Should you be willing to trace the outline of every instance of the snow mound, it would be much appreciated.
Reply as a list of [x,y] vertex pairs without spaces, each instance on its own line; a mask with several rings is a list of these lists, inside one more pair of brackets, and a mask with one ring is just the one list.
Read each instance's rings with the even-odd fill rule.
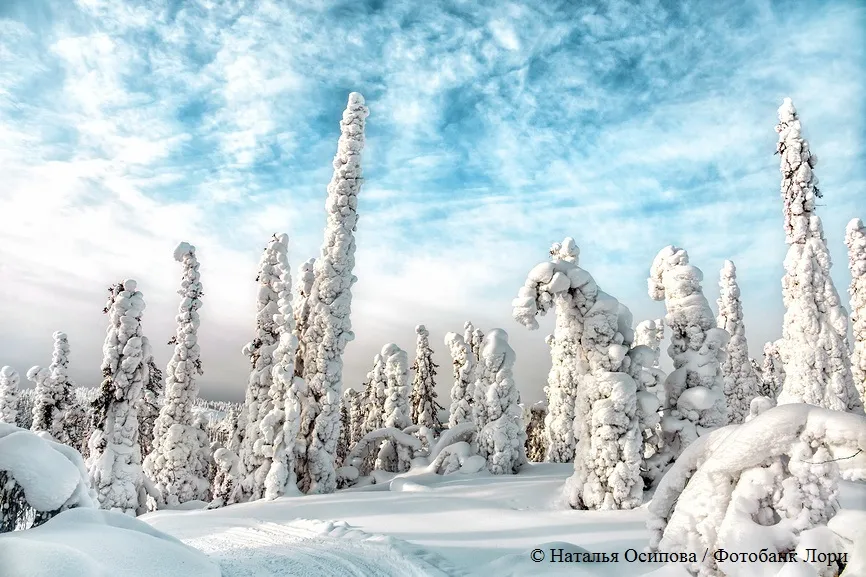
[[306,577],[343,577],[349,575],[387,577],[427,577],[448,576],[461,577],[466,574],[436,554],[417,546],[395,538],[368,534],[343,522],[298,519],[285,524],[263,523],[254,527],[238,527],[204,537],[188,540],[187,544],[205,552],[220,564],[223,577],[247,577],[251,575]]
[[0,535],[0,572],[4,575],[25,575],[29,577],[108,577],[118,575],[126,577],[221,577],[220,569],[199,552],[142,522],[121,513],[94,509],[77,508],[65,511],[38,528]]

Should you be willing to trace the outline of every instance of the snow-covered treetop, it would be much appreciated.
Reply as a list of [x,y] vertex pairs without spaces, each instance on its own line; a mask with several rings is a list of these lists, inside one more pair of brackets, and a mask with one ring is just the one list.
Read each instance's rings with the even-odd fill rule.
[[849,251],[849,269],[853,279],[858,279],[866,277],[866,229],[863,222],[860,218],[854,218],[847,224],[846,231],[845,243]]
[[482,356],[487,368],[499,371],[513,368],[516,358],[515,352],[509,344],[507,333],[501,329],[492,329],[485,337],[482,349]]
[[175,249],[173,254],[174,258],[177,262],[182,262],[185,255],[189,254],[193,254],[195,251],[195,247],[186,242],[181,242]]
[[562,243],[557,242],[553,244],[549,251],[550,256],[555,259],[571,262],[577,266],[580,252],[579,248],[573,238],[567,236]]
[[429,336],[429,332],[424,325],[416,325],[415,330],[416,334],[420,336],[427,337]]
[[0,370],[0,378],[11,386],[17,385],[19,381],[19,377],[17,372],[13,368],[9,366],[3,366]]
[[699,269],[689,266],[689,260],[687,252],[683,249],[670,245],[661,250],[657,255],[652,263],[648,280],[648,295],[654,300],[659,301],[665,299],[665,290],[664,275],[668,272],[673,270],[677,267],[688,267],[688,269],[683,269],[680,274],[687,274],[687,270],[695,275],[693,281],[699,284],[703,279],[702,273]]
[[821,198],[821,193],[817,187],[818,179],[811,171],[816,165],[816,157],[810,153],[809,144],[801,135],[801,125],[795,108],[790,98],[785,98],[778,111],[779,123],[775,128],[778,135],[777,152],[780,156],[780,170],[782,174],[781,191],[784,206],[783,210],[785,223],[786,243],[791,244],[804,242],[809,234],[810,225],[809,221],[815,209],[815,198]]

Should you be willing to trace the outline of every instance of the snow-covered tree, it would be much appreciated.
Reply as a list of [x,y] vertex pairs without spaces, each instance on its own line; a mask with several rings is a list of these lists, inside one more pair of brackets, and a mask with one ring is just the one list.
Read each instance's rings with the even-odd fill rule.
[[303,475],[300,481],[302,490],[309,493],[332,493],[337,487],[335,467],[337,442],[339,437],[343,355],[346,344],[354,338],[351,328],[351,287],[357,279],[353,274],[357,217],[357,198],[361,185],[361,154],[364,144],[364,131],[368,110],[361,95],[353,91],[349,96],[348,105],[343,115],[337,153],[333,161],[334,171],[328,190],[326,205],[327,221],[321,255],[315,264],[315,279],[310,295],[310,320],[303,337],[305,345],[304,375],[308,388],[311,429],[305,440],[307,453]]
[[435,390],[435,378],[437,365],[432,360],[433,353],[429,341],[429,332],[424,325],[418,325],[415,329],[417,337],[416,356],[411,368],[414,372],[411,397],[411,418],[413,423],[426,427],[431,430],[439,430],[442,426],[438,416],[440,406],[436,400],[438,395]]
[[477,330],[471,321],[466,321],[464,324],[464,335],[463,333],[464,342],[469,346],[472,353],[475,358],[476,365],[480,358],[480,349],[483,338],[483,334],[478,328]]
[[27,429],[29,430],[32,424],[33,416],[33,408],[35,404],[35,389],[28,388],[26,389],[19,389],[18,401],[17,420],[16,424],[21,428]]
[[671,329],[671,342],[668,353],[673,362],[674,368],[665,381],[665,400],[662,423],[664,447],[654,459],[653,467],[662,471],[672,459],[676,459],[689,444],[704,433],[727,423],[727,412],[721,366],[725,359],[725,347],[730,337],[724,329],[717,328],[715,319],[702,290],[703,273],[696,267],[690,265],[687,252],[680,248],[669,246],[661,250],[653,261],[648,282],[649,296],[655,300],[664,300],[667,312],[664,323]]
[[147,361],[149,379],[144,385],[142,396],[138,404],[139,436],[139,444],[142,455],[149,455],[153,449],[153,442],[154,426],[163,403],[163,391],[164,387],[162,370],[156,364],[152,356]]
[[751,400],[761,395],[761,386],[751,364],[748,354],[748,344],[746,340],[740,291],[737,281],[735,264],[727,259],[720,273],[720,296],[718,300],[718,309],[717,326],[725,330],[730,337],[725,349],[727,355],[721,365],[724,382],[724,391],[728,412],[728,423],[741,424],[749,412]]
[[356,391],[352,398],[352,403],[349,408],[349,421],[351,426],[348,445],[350,448],[362,438],[365,433],[364,428],[365,413],[368,410],[367,401],[369,391],[366,385],[362,391]]
[[761,368],[762,384],[762,395],[775,399],[781,390],[785,379],[785,372],[784,367],[779,350],[779,341],[765,343],[763,350],[763,359]]
[[454,382],[450,394],[451,402],[449,420],[449,427],[453,428],[458,425],[472,420],[473,390],[474,375],[476,363],[470,345],[466,343],[465,338],[457,333],[450,332],[445,335],[445,345],[449,347],[453,365],[453,374]]
[[309,299],[315,278],[315,258],[310,258],[301,265],[299,271],[299,281],[296,287],[296,293],[293,305],[293,312],[295,323],[295,333],[298,340],[294,366],[295,376],[304,377],[304,360],[306,353],[306,343],[303,337],[309,324],[311,304]]
[[[641,433],[637,413],[637,385],[627,372],[632,360],[627,354],[634,338],[631,313],[614,298],[601,291],[590,274],[577,265],[578,250],[571,237],[551,248],[552,261],[534,266],[512,304],[514,318],[529,329],[538,329],[536,317],[556,306],[558,332],[554,334],[553,347],[564,347],[563,352],[573,358],[574,381],[580,380],[574,406],[575,472],[566,485],[569,502],[573,508],[630,508],[640,505],[643,485],[641,478]],[[548,417],[546,424],[554,422]]]
[[69,351],[68,337],[65,333],[58,331],[53,334],[54,346],[51,365],[47,369],[37,366],[31,368],[27,374],[27,378],[35,383],[35,401],[33,409],[33,419],[30,430],[48,432],[58,443],[71,444],[66,429],[66,413],[73,404],[72,392],[74,385],[68,377]]
[[351,388],[347,388],[343,394],[343,400],[341,408],[341,421],[340,438],[337,448],[337,463],[342,465],[352,445],[352,409],[355,403],[358,392]]
[[[401,431],[411,425],[411,410],[409,402],[410,395],[408,377],[409,366],[407,353],[392,342],[384,346],[380,354],[384,362],[384,376],[386,381],[383,428],[394,428]],[[413,456],[405,445],[395,443],[389,439],[383,443],[377,457],[376,469],[399,473],[408,471]]]
[[820,197],[817,187],[817,179],[812,170],[816,164],[815,157],[811,155],[808,143],[802,136],[800,121],[790,99],[786,98],[779,110],[778,138],[777,151],[781,158],[781,195],[783,199],[786,239],[789,248],[784,262],[783,301],[786,309],[783,324],[781,353],[785,366],[786,378],[777,399],[779,404],[803,402],[834,410],[863,412],[863,405],[854,383],[847,343],[847,316],[830,275],[831,260],[824,236],[821,220],[815,213],[815,198]]
[[373,366],[368,374],[364,394],[366,401],[366,410],[362,428],[363,435],[383,427],[385,418],[385,402],[387,398],[387,379],[385,375],[385,360],[381,354],[377,353],[374,358]]
[[494,474],[514,474],[527,462],[525,451],[526,434],[522,408],[519,404],[519,393],[513,377],[513,368],[516,357],[513,349],[508,343],[508,335],[501,329],[493,329],[486,334],[481,349],[481,361],[478,366],[475,390],[484,393],[486,416],[486,423],[478,434],[478,443],[479,455],[486,459],[488,471]]
[[12,425],[16,425],[18,411],[19,395],[19,383],[20,379],[18,374],[15,370],[8,366],[3,366],[0,370],[0,423],[6,423]]
[[547,413],[547,409],[545,401],[539,401],[530,407],[529,412],[529,421],[527,425],[526,432],[527,439],[525,447],[527,460],[531,462],[544,462],[547,450],[547,443],[544,434],[544,420]]
[[661,342],[664,338],[664,319],[652,319],[648,320],[644,320],[635,327],[635,339],[634,346],[647,346],[652,350],[655,356],[655,360],[652,367],[657,368],[659,367],[660,348]]
[[848,249],[849,261],[849,269],[852,278],[849,290],[850,300],[851,320],[853,331],[854,343],[852,357],[852,372],[855,385],[861,397],[862,403],[866,405],[866,228],[860,218],[854,218],[847,224],[845,242]]
[[108,304],[104,310],[110,319],[103,350],[102,373],[103,377],[98,396],[93,404],[93,431],[88,442],[89,456],[87,463],[90,477],[102,508],[121,511],[133,515],[144,510],[143,476],[138,438],[137,404],[142,394],[142,388],[149,378],[146,360],[152,354],[149,342],[142,334],[141,319],[146,306],[142,294],[138,289],[136,281],[130,279],[109,288]]
[[195,247],[183,241],[174,249],[173,258],[183,266],[179,294],[181,298],[176,317],[176,332],[168,342],[175,347],[167,366],[163,403],[153,429],[152,451],[146,456],[142,467],[161,495],[163,502],[170,507],[194,500],[204,500],[209,490],[207,464],[210,458],[208,444],[201,444],[192,409],[198,394],[197,376],[203,373],[197,336],[200,323],[199,310],[203,293]]
[[264,495],[265,481],[269,466],[265,458],[263,421],[274,407],[270,394],[274,356],[280,337],[280,329],[275,320],[279,312],[279,291],[286,251],[283,236],[273,235],[260,260],[256,281],[259,285],[257,301],[256,329],[254,339],[245,345],[242,352],[250,361],[250,371],[245,398],[243,417],[239,422],[244,431],[238,454],[238,470],[243,477],[238,482],[244,501],[261,499]]

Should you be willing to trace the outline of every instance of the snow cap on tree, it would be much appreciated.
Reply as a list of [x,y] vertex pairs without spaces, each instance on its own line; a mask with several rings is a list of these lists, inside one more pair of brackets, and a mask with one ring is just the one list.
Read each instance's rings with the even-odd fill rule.
[[778,134],[777,152],[780,156],[780,171],[782,175],[781,194],[783,201],[783,212],[787,244],[803,243],[811,234],[810,220],[815,210],[815,199],[822,196],[817,186],[818,180],[811,170],[816,166],[817,158],[811,154],[808,143],[801,135],[801,124],[795,108],[790,98],[784,98],[783,103],[778,110],[779,124],[774,128]]
[[12,425],[16,425],[16,421],[18,412],[19,394],[19,383],[20,379],[18,373],[9,366],[3,366],[0,370],[0,422]]
[[346,344],[353,339],[350,316],[352,295],[351,288],[357,279],[353,274],[355,259],[355,233],[358,219],[357,204],[362,181],[361,156],[365,140],[364,131],[368,112],[363,96],[352,91],[341,121],[341,135],[333,164],[334,169],[325,205],[327,217],[321,254],[315,265],[315,280],[310,296],[310,322],[303,336],[305,349],[304,375],[311,398],[310,430],[306,437],[307,453],[306,468],[299,482],[309,493],[330,493],[336,490],[337,480],[335,467],[337,442],[339,438],[343,359]]
[[732,261],[726,260],[720,274],[720,296],[718,302],[719,313],[717,320],[718,327],[724,329],[730,336],[726,349],[727,356],[721,364],[729,423],[742,423],[748,414],[752,399],[761,395],[761,388],[748,356],[748,347],[743,320],[743,314],[739,288],[736,275],[736,267]]
[[454,332],[448,332],[445,337],[445,344],[449,349],[452,360],[454,384],[451,389],[450,397],[452,402],[450,407],[449,428],[453,428],[462,423],[472,421],[473,389],[474,374],[476,365],[475,358],[470,346],[466,342],[464,337]]
[[855,385],[861,397],[862,403],[866,406],[866,228],[860,218],[850,220],[846,228],[845,242],[848,249],[849,261],[849,269],[852,278],[849,290],[850,299],[851,321],[853,331],[854,343],[852,357],[852,372]]
[[429,332],[424,325],[417,325],[415,331],[417,336],[416,355],[412,368],[414,374],[411,398],[412,423],[426,427],[432,431],[441,428],[438,413],[439,406],[437,400],[437,394],[435,390],[435,378],[437,365],[432,360],[433,353],[429,341]]

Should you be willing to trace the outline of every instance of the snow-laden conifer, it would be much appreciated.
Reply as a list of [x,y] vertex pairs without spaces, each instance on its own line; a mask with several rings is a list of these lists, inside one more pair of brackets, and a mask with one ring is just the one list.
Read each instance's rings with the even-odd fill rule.
[[454,332],[448,332],[445,337],[445,344],[449,349],[452,360],[454,384],[452,386],[450,394],[451,402],[449,418],[449,428],[453,428],[462,423],[472,421],[472,413],[474,372],[476,367],[475,358],[470,346],[466,342],[464,337]]
[[337,460],[337,464],[344,464],[345,458],[352,446],[352,409],[356,401],[356,398],[359,393],[355,390],[351,388],[347,388],[343,393],[343,400],[341,408],[341,418],[340,439],[338,443]]
[[849,263],[849,269],[852,279],[849,287],[851,318],[854,340],[852,358],[852,372],[855,384],[863,403],[866,404],[866,228],[860,218],[854,218],[847,224],[845,242],[848,249]]
[[667,311],[665,323],[671,330],[671,343],[668,349],[674,368],[665,381],[665,402],[662,422],[664,446],[654,463],[657,468],[662,469],[700,435],[727,423],[727,412],[721,367],[726,355],[724,349],[730,336],[716,325],[716,321],[702,290],[703,273],[699,269],[691,265],[686,251],[680,248],[669,246],[661,250],[653,261],[648,282],[649,296],[655,300],[664,300]]
[[367,407],[366,399],[368,394],[368,390],[365,384],[365,388],[361,391],[356,391],[352,398],[352,403],[349,409],[349,420],[351,428],[349,436],[349,448],[355,445],[364,435],[364,418]]
[[182,241],[174,250],[174,259],[182,265],[180,288],[177,293],[181,297],[176,318],[176,332],[168,342],[175,347],[167,366],[163,403],[153,429],[152,451],[145,457],[143,466],[145,472],[159,492],[164,503],[172,508],[189,501],[205,499],[209,490],[209,483],[207,478],[208,446],[201,445],[192,409],[198,394],[197,376],[203,374],[198,341],[199,315],[203,293],[195,247]]
[[746,340],[740,291],[737,281],[735,264],[727,259],[720,273],[720,296],[718,300],[718,309],[717,326],[725,330],[730,338],[726,347],[726,357],[721,364],[728,415],[728,423],[741,424],[748,414],[752,399],[761,395],[761,388],[748,356],[748,344]]
[[[359,440],[369,433],[380,429],[384,427],[385,408],[387,381],[385,374],[385,360],[379,352],[374,357],[373,367],[368,373],[363,394],[365,407],[360,426],[360,436]],[[374,469],[376,463],[377,451],[370,451],[367,455],[361,469],[368,472]]]
[[27,374],[27,378],[35,383],[35,401],[33,409],[33,419],[30,430],[47,432],[59,443],[72,444],[65,426],[66,413],[73,405],[73,391],[74,385],[68,377],[69,353],[68,336],[62,332],[58,331],[53,334],[54,346],[51,365],[47,369],[37,366],[30,369]]
[[815,199],[821,196],[817,187],[817,179],[812,170],[817,165],[806,140],[802,137],[800,121],[790,99],[786,98],[779,110],[778,138],[777,151],[780,156],[781,194],[783,199],[786,241],[790,246],[784,262],[783,301],[786,309],[783,323],[781,355],[785,365],[786,378],[777,399],[779,404],[803,402],[835,410],[862,412],[863,405],[854,383],[847,343],[847,316],[830,275],[831,260],[824,236],[821,220],[815,213]]
[[300,265],[295,298],[293,302],[293,311],[295,323],[294,329],[298,342],[294,366],[295,376],[304,377],[304,360],[306,353],[306,342],[303,336],[307,329],[310,317],[311,303],[309,299],[315,278],[315,258],[310,258]]
[[20,378],[17,372],[9,366],[3,366],[0,370],[0,422],[12,425],[16,425],[18,412],[19,396],[19,386]]
[[488,471],[494,474],[515,474],[526,462],[525,446],[526,436],[522,408],[519,404],[519,393],[513,377],[513,368],[516,358],[514,351],[509,344],[506,332],[501,329],[493,329],[486,334],[481,349],[481,361],[478,366],[475,386],[477,391],[484,391],[486,418],[486,423],[478,434],[478,442],[479,455],[486,459]]
[[544,436],[544,420],[547,413],[546,401],[539,401],[529,408],[530,415],[526,430],[527,441],[526,442],[526,452],[527,460],[531,462],[544,462],[547,450],[547,443]]
[[250,360],[250,371],[245,399],[244,418],[238,425],[245,427],[238,455],[238,469],[242,476],[239,484],[244,500],[255,500],[264,497],[265,479],[270,466],[265,458],[263,422],[273,407],[270,395],[274,357],[280,339],[280,329],[275,320],[279,312],[279,292],[286,247],[281,236],[274,235],[262,255],[256,280],[258,284],[256,327],[254,338],[244,346],[243,353]]
[[634,346],[647,346],[652,350],[655,356],[655,360],[651,367],[659,367],[660,348],[661,342],[664,338],[664,319],[651,319],[649,320],[644,320],[635,327],[635,339]]
[[361,153],[364,146],[364,131],[368,110],[361,95],[353,91],[350,96],[341,123],[341,136],[333,163],[334,171],[328,190],[326,205],[327,220],[320,258],[315,262],[315,278],[310,297],[310,320],[303,337],[305,343],[304,374],[309,396],[307,403],[312,426],[305,440],[307,453],[303,475],[299,481],[303,491],[311,493],[331,493],[336,489],[337,481],[335,467],[337,442],[339,438],[343,359],[346,344],[354,338],[351,328],[351,288],[357,279],[353,274],[355,259],[355,232],[358,220],[357,197],[362,183],[361,166]]
[[782,388],[785,378],[784,364],[779,351],[779,341],[765,343],[763,350],[763,358],[761,367],[762,385],[762,394],[775,400]]
[[[411,410],[409,400],[410,393],[408,378],[409,365],[407,353],[392,342],[384,346],[380,354],[384,362],[384,376],[386,381],[383,428],[394,428],[401,431],[411,425]],[[391,439],[385,441],[382,445],[377,458],[376,468],[392,472],[403,472],[408,471],[412,457],[411,451],[406,445],[394,443]]]
[[415,359],[411,368],[414,372],[411,397],[411,417],[414,424],[426,427],[431,430],[439,430],[442,425],[438,415],[440,407],[436,399],[438,395],[435,390],[435,378],[437,365],[432,360],[433,353],[429,341],[429,332],[424,325],[418,325],[415,329],[417,337],[416,354]]
[[475,358],[475,363],[478,363],[480,352],[480,341],[477,340],[476,336],[476,329],[471,321],[466,321],[464,324],[464,331],[463,335],[464,341],[470,348],[470,350]]
[[163,391],[164,387],[162,370],[156,364],[151,355],[146,362],[148,369],[148,379],[144,386],[142,396],[138,403],[139,437],[139,443],[142,455],[149,455],[153,449],[153,434],[155,423],[163,403]]
[[574,407],[574,429],[577,442],[574,459],[575,472],[566,485],[569,502],[573,508],[631,508],[640,504],[642,491],[641,468],[641,433],[637,413],[637,385],[626,371],[631,361],[627,354],[634,338],[631,313],[614,298],[601,291],[590,274],[577,265],[578,250],[571,237],[551,248],[552,260],[533,267],[513,304],[513,318],[528,328],[538,329],[536,317],[556,306],[558,327],[552,343],[554,347],[573,347],[574,371],[581,376]]
[[108,315],[109,324],[103,349],[104,356],[102,367],[103,380],[97,397],[92,404],[93,431],[88,442],[89,454],[87,464],[92,484],[102,508],[121,511],[133,515],[144,510],[143,477],[138,435],[137,404],[142,394],[143,385],[149,378],[146,360],[152,353],[148,339],[142,335],[141,318],[146,306],[142,294],[138,289],[136,281],[129,279],[110,288],[108,302],[104,312]]

